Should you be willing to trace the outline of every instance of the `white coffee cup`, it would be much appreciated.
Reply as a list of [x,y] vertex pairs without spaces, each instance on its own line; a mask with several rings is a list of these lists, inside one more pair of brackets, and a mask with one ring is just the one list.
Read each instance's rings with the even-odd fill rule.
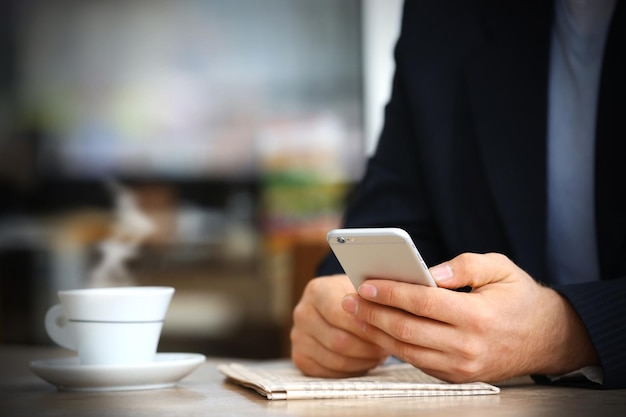
[[77,351],[81,365],[117,365],[153,362],[156,353],[163,323],[174,291],[173,287],[135,286],[129,287],[95,288],[58,291],[58,295],[61,303],[51,307],[45,316],[45,327],[48,335],[57,345]]

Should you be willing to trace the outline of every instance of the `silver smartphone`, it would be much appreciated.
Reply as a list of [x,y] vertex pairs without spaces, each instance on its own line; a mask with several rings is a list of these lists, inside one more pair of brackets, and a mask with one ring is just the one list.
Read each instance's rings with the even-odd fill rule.
[[327,235],[327,241],[344,270],[356,288],[367,278],[375,278],[395,280],[435,287],[436,284],[419,252],[407,232],[399,228],[347,228],[330,230]]

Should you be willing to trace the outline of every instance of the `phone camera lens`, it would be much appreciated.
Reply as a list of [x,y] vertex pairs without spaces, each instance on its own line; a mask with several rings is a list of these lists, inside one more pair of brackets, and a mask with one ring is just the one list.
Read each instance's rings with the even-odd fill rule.
[[338,237],[337,236],[336,241],[341,244],[345,243],[345,241],[346,241],[344,237]]

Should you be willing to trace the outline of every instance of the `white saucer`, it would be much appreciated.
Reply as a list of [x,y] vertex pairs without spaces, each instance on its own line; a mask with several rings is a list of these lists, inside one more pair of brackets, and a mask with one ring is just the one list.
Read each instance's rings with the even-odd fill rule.
[[111,391],[155,389],[171,387],[198,367],[205,361],[205,355],[194,353],[157,353],[154,362],[142,364],[120,365],[80,365],[77,357],[46,359],[32,361],[29,367],[34,373],[46,381],[56,386],[59,390],[68,391]]

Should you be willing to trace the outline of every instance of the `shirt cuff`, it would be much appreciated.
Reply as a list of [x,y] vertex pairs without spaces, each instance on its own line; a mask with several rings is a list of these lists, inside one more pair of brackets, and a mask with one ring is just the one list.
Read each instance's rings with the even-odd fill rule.
[[603,372],[601,367],[597,366],[587,366],[563,375],[549,375],[547,376],[550,381],[554,383],[557,382],[566,382],[572,380],[580,380],[581,377],[586,379],[591,382],[601,385],[603,384]]

